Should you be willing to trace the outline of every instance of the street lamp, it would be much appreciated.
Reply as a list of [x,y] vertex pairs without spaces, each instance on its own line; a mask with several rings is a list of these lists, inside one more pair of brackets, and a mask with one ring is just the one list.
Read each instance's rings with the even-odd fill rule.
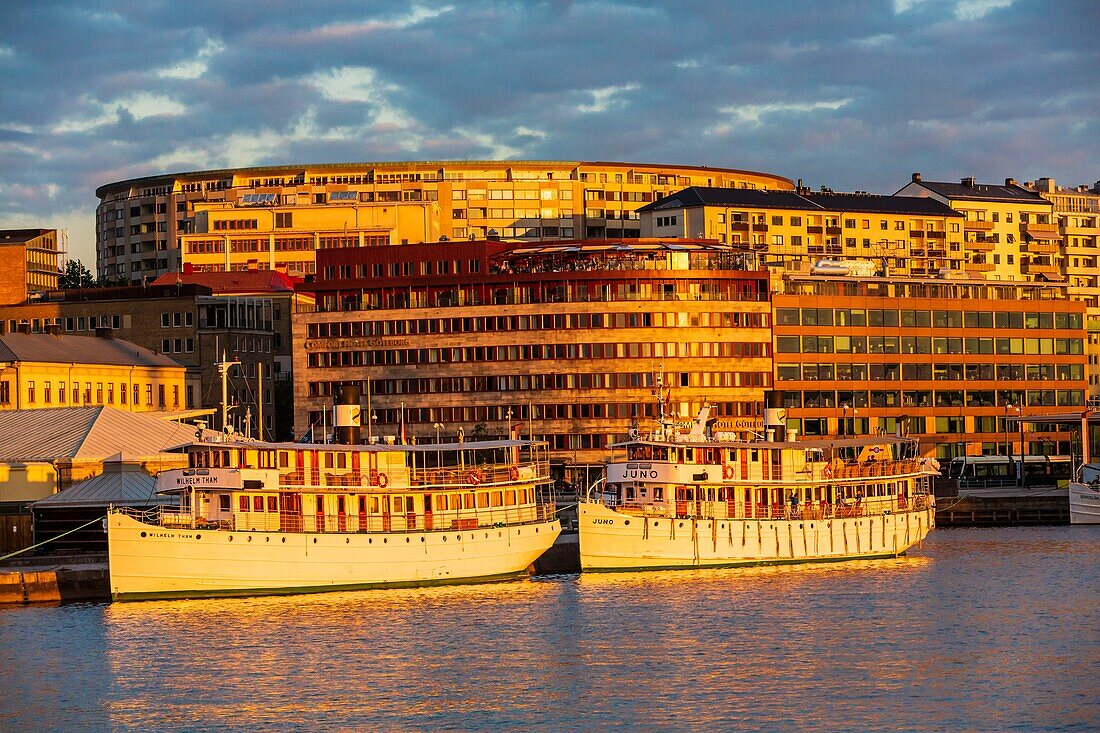
[[506,420],[506,434],[505,439],[511,439],[511,419],[513,415],[511,408],[508,408],[505,414]]
[[857,409],[846,403],[842,403],[841,408],[842,413],[841,428],[841,435],[848,435],[849,433],[847,421],[849,413],[853,416],[853,421],[851,433],[855,435],[854,416],[859,414]]
[[442,469],[442,457],[441,448],[440,431],[445,427],[441,422],[436,422],[432,424],[436,432],[437,456],[437,468]]

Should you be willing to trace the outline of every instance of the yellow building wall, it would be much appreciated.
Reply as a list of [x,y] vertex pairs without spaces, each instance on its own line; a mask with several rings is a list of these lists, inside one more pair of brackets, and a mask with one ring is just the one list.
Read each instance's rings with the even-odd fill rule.
[[50,496],[57,491],[57,472],[50,463],[42,462],[28,463],[0,464],[0,503],[9,502],[31,502]]
[[[134,367],[119,365],[95,365],[21,362],[0,371],[0,409],[8,410],[105,405],[132,412],[160,411],[186,408],[186,369],[182,367]],[[134,403],[134,385],[138,386],[138,402]]]

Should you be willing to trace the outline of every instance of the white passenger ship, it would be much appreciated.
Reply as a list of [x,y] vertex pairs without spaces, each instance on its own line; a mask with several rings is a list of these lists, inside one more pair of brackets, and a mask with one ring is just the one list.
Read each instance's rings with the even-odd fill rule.
[[707,434],[708,406],[682,431],[665,415],[662,402],[660,427],[648,437],[634,433],[628,441],[612,446],[616,452],[608,463],[602,496],[589,498],[578,505],[581,571],[611,571],[777,564],[896,557],[923,540],[934,524],[934,500],[929,483],[934,468],[919,457],[916,440],[903,437],[873,436],[815,440],[783,440],[782,415],[768,415],[781,439],[742,441]]
[[179,495],[179,508],[139,515],[120,509],[107,516],[111,593],[114,600],[189,597],[257,595],[478,582],[524,577],[532,563],[553,544],[561,529],[552,504],[540,503],[539,493],[550,485],[547,445],[539,441],[503,440],[415,445],[315,445],[244,442],[197,443],[188,448],[189,468],[159,474],[158,492]]

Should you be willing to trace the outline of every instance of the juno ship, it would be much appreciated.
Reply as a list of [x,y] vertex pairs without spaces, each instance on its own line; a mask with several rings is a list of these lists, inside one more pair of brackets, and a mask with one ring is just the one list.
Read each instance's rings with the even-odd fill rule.
[[761,440],[743,441],[708,433],[709,406],[686,426],[677,426],[660,401],[659,428],[647,436],[633,431],[628,441],[613,446],[615,453],[608,463],[603,494],[582,501],[578,507],[581,566],[583,571],[616,571],[777,564],[896,557],[923,540],[934,524],[934,502],[929,481],[935,465],[919,457],[916,441],[905,437],[872,436],[803,441],[783,434],[781,410],[769,410],[770,433]]
[[541,502],[538,494],[550,485],[547,445],[539,441],[499,440],[417,445],[316,445],[239,442],[195,443],[187,449],[189,468],[160,473],[157,491],[179,495],[180,506],[143,514],[117,509],[107,516],[111,594],[115,600],[256,595],[479,582],[525,577],[531,564],[552,545],[561,530],[552,505]]

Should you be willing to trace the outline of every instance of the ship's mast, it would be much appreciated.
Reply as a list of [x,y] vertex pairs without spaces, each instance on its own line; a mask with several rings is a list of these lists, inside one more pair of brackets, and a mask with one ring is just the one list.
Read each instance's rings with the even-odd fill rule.
[[228,361],[223,349],[221,359],[216,365],[221,379],[221,426],[224,433],[228,423],[228,383],[227,381],[229,368],[233,366],[240,366],[240,361]]

